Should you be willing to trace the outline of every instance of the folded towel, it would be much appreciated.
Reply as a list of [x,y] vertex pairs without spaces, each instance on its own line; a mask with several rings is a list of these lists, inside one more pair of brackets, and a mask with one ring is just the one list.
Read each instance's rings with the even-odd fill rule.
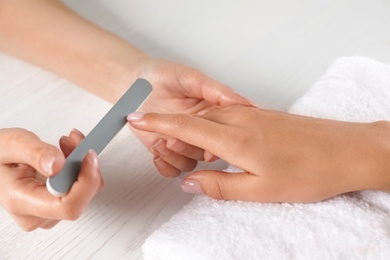
[[[344,194],[322,202],[306,204],[296,203],[259,203],[235,201],[218,201],[202,195],[195,196],[192,201],[147,239],[143,246],[144,258],[151,259],[279,259],[390,259],[390,194],[371,191]],[[350,121],[361,121],[390,120],[390,67],[379,62],[361,57],[339,58],[310,90],[292,106],[289,112],[304,115]]]

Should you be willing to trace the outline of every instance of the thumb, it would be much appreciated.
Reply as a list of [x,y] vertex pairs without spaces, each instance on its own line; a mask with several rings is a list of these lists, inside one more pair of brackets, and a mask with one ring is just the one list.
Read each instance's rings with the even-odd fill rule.
[[183,181],[181,186],[182,190],[188,193],[199,194],[204,194],[215,199],[222,200],[256,200],[256,189],[255,184],[258,177],[247,172],[237,173],[229,173],[220,171],[208,170],[203,171],[199,171],[188,175]]
[[63,167],[65,160],[63,153],[59,149],[52,145],[42,142],[37,135],[27,130],[17,128],[3,129],[0,132],[0,164],[17,164],[19,163],[28,165],[34,168],[42,174],[46,176],[50,176],[59,171]]

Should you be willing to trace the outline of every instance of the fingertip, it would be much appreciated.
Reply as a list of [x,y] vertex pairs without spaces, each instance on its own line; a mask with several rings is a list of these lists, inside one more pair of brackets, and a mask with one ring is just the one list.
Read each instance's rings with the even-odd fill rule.
[[59,151],[56,150],[47,152],[41,156],[40,165],[41,168],[40,173],[46,176],[52,176],[59,172],[63,167],[65,163],[65,158],[63,154]]
[[219,157],[218,157],[206,150],[205,152],[204,150],[204,160],[207,162],[213,162],[219,159]]
[[130,113],[127,117],[127,119],[129,122],[133,122],[141,120],[144,116],[144,113],[140,112],[132,112],[134,113]]
[[94,168],[93,171],[94,172],[97,177],[98,175],[99,181],[98,179],[99,185],[97,191],[98,192],[102,189],[104,185],[104,181],[101,174],[99,160],[97,153],[92,149],[90,149],[88,153],[88,159],[93,168]]
[[71,150],[72,150],[80,144],[85,137],[80,131],[76,129],[72,129],[72,130],[69,135],[69,137],[68,139]]
[[63,154],[61,153],[57,153],[55,156],[54,163],[53,161],[52,168],[52,175],[56,174],[57,173],[64,167],[65,163],[65,158]]
[[182,183],[182,187],[183,191],[194,194],[204,194],[212,198],[220,200],[235,199],[236,194],[234,189],[232,189],[232,181],[235,182],[229,178],[229,174],[220,171],[210,170],[205,171],[200,171],[193,173],[189,175],[184,179]]
[[160,173],[162,175],[166,177],[173,178],[174,178],[180,175],[181,171],[165,161],[159,156],[158,155],[154,157],[153,162],[155,166]]
[[184,192],[192,194],[203,194],[202,188],[200,183],[198,180],[194,179],[186,179],[188,180],[183,180],[181,184],[181,188]]
[[84,134],[82,132],[75,128],[73,128],[70,133],[69,135],[70,137],[76,135],[77,137],[82,139],[85,138]]
[[97,192],[101,189],[103,184],[99,166],[98,157],[95,151],[89,149],[89,151],[84,158],[78,177],[77,181],[73,185],[65,198],[70,204],[78,202],[78,209],[83,209],[90,202]]
[[90,149],[88,153],[88,155],[90,162],[95,169],[95,170],[100,171],[98,156],[96,152],[92,149]]

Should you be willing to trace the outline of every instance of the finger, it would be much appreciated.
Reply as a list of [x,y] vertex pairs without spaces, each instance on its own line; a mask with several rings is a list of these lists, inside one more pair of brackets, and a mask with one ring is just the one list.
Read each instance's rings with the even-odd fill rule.
[[61,219],[74,220],[78,218],[99,189],[104,185],[100,173],[96,152],[90,151],[84,159],[77,181],[74,183],[69,192],[65,197],[59,198],[52,196],[47,190],[45,185],[30,178],[18,182],[18,186],[14,187],[13,192],[10,196],[12,199],[8,211],[18,215],[27,215],[38,216],[46,219],[61,220]]
[[153,153],[158,155],[166,162],[181,171],[183,171],[187,172],[192,170],[196,167],[197,161],[181,155],[171,151],[167,148],[167,142],[163,139],[159,139],[153,144],[152,149]]
[[42,218],[38,217],[30,216],[21,216],[13,214],[10,214],[11,216],[19,227],[24,231],[26,232],[30,232],[35,230],[40,227],[47,222],[47,219]]
[[60,221],[58,220],[48,220],[40,226],[38,227],[40,228],[45,229],[47,229],[45,230],[50,229],[57,225]]
[[181,171],[170,164],[164,161],[161,157],[157,155],[157,156],[154,157],[153,162],[160,174],[166,177],[174,178],[180,175]]
[[205,161],[209,162],[213,162],[219,159],[218,157],[208,151],[204,151],[204,157]]
[[195,76],[189,77],[188,74],[188,68],[182,69],[177,69],[178,78],[185,91],[187,96],[205,100],[215,105],[222,106],[226,106],[230,105],[239,104],[249,106],[255,105],[254,103],[240,95],[231,88],[224,85],[208,77],[197,71],[194,71]]
[[189,158],[199,161],[201,161],[205,160],[204,155],[204,150],[195,146],[186,143],[182,141],[175,138],[169,137],[167,139],[166,146],[169,150],[186,157]]
[[[185,114],[161,114],[151,113],[143,114],[139,112],[131,113],[127,118],[130,124],[137,129],[150,132],[156,132],[179,139],[185,142],[208,151],[221,158],[222,153],[226,155],[239,141],[237,138],[239,129],[235,129],[234,127],[222,125],[199,117]],[[220,141],[223,137],[223,142]]]
[[69,139],[71,146],[72,144],[73,149],[81,143],[81,142],[85,137],[80,131],[76,129],[72,129],[72,130],[69,135]]
[[79,130],[75,129],[74,129],[70,132],[69,137],[65,136],[62,136],[60,139],[59,144],[61,149],[65,156],[65,157],[69,156],[69,155],[75,148],[85,137]]
[[71,146],[69,139],[70,138],[66,136],[62,136],[59,141],[59,145],[61,150],[66,159],[73,150],[75,148]]
[[233,174],[219,171],[200,171],[188,175],[182,182],[182,190],[188,193],[199,194],[204,194],[215,199],[224,200],[233,200],[256,201],[262,201],[263,197],[259,196],[258,188],[258,181],[259,177],[246,172]]
[[0,162],[4,164],[19,163],[30,165],[43,174],[43,175],[48,176],[52,175],[60,170],[63,166],[65,162],[64,156],[60,150],[54,146],[43,142],[34,134],[26,130],[13,128],[14,129],[0,129]]
[[60,199],[62,205],[58,205],[59,215],[55,214],[53,217],[47,216],[47,218],[54,219],[63,219],[74,220],[79,218],[84,210],[95,195],[102,187],[104,184],[100,172],[98,158],[96,152],[90,150],[88,154],[85,156],[78,178],[71,188],[68,194]]

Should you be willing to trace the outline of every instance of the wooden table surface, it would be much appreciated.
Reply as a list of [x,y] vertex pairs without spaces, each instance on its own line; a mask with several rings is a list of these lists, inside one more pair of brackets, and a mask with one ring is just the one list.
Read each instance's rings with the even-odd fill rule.
[[[365,56],[390,63],[390,0],[333,0],[329,1],[309,0],[288,1],[284,0],[267,1],[263,0],[226,0],[221,2],[200,0],[170,0],[161,2],[149,0],[138,1],[102,0],[66,0],[65,2],[87,18],[131,42],[152,56],[173,60],[199,69],[214,78],[228,85],[267,108],[285,110],[321,76],[332,61],[341,56]],[[63,222],[50,231],[37,230],[31,233],[21,232],[4,210],[0,208],[0,259],[142,259],[141,247],[146,238],[163,223],[182,208],[192,197],[180,191],[180,179],[167,179],[160,176],[152,165],[152,157],[127,127],[111,143],[100,157],[106,187],[94,199],[82,217],[74,222]],[[57,144],[59,137],[76,127],[87,134],[112,105],[50,73],[0,53],[0,127],[22,127],[37,133],[44,141]],[[211,167],[224,167],[219,163]]]

